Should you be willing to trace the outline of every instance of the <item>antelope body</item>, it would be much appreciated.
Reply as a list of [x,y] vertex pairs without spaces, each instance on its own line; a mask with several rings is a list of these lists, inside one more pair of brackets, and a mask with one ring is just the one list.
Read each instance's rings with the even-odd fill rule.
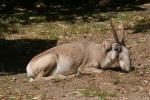
[[116,34],[117,33],[114,33],[115,39],[115,41],[109,40],[107,40],[103,42],[100,44],[88,41],[81,41],[70,43],[59,45],[39,54],[32,59],[27,66],[26,71],[27,69],[27,75],[30,79],[30,81],[42,79],[51,79],[51,77],[58,74],[66,76],[77,74],[78,75],[82,74],[86,74],[95,72],[99,73],[102,71],[98,68],[104,69],[108,67],[109,67],[116,62],[119,62],[121,68],[125,71],[130,71],[131,67],[130,62],[130,57],[128,51],[128,50],[123,43],[124,42],[119,42],[119,40]]

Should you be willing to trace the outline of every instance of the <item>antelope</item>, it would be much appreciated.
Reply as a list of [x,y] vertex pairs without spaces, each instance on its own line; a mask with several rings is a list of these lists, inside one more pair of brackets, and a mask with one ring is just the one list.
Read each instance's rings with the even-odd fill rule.
[[110,20],[110,25],[112,29],[113,37],[114,35],[114,40],[106,40],[101,43],[96,43],[88,41],[77,41],[75,42],[58,45],[43,52],[32,58],[30,62],[28,64],[26,68],[27,73],[27,77],[28,77],[30,82],[38,80],[48,80],[52,79],[55,75],[62,76],[66,78],[67,77],[76,75],[77,76],[84,74],[99,73],[101,73],[103,69],[107,69],[109,67],[113,64],[117,62],[119,63],[120,67],[123,71],[128,72],[131,70],[131,64],[129,52],[125,44],[125,33],[122,24],[122,37],[121,42],[119,39],[116,31],[111,21]]

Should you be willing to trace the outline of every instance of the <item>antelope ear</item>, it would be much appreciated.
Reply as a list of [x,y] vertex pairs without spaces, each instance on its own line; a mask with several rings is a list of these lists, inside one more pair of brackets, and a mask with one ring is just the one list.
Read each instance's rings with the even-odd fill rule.
[[106,52],[111,50],[112,48],[112,43],[109,41],[104,41],[102,44],[104,49]]

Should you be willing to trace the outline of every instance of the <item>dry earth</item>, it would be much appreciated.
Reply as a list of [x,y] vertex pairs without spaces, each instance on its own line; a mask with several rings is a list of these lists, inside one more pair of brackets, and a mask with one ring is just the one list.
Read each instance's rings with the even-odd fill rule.
[[[79,99],[84,100],[84,99],[91,100],[107,99],[122,100],[130,99],[131,100],[149,100],[150,98],[150,44],[149,46],[150,40],[150,35],[148,31],[147,33],[143,34],[142,33],[134,34],[129,34],[127,44],[130,49],[131,56],[132,60],[132,63],[135,68],[136,69],[129,73],[124,73],[119,71],[107,70],[102,72],[101,74],[85,75],[79,78],[75,78],[66,80],[62,80],[58,79],[44,82],[36,82],[30,83],[27,81],[26,74],[7,75],[1,76],[0,77],[1,84],[0,85],[0,98],[3,100],[17,100],[24,99],[31,100],[29,99],[40,100],[52,100],[50,99],[59,100],[75,100]],[[101,37],[102,39],[102,36],[94,36],[91,38],[97,41],[101,39],[95,37]],[[104,37],[104,38],[109,37],[111,36],[109,35]],[[90,40],[90,38],[87,39]]]
[[[41,81],[37,82],[29,83],[26,76],[26,73],[20,73],[12,75],[6,74],[0,74],[0,99],[3,100],[150,100],[150,33],[148,30],[148,32],[129,34],[127,40],[127,45],[129,49],[131,55],[132,61],[132,65],[135,69],[132,71],[128,73],[124,73],[118,70],[106,70],[104,71],[100,74],[84,75],[79,78],[74,78],[65,80],[57,79],[44,82]],[[111,34],[110,33],[108,34],[94,34],[86,37],[81,35],[76,38],[82,40],[80,39],[86,38],[86,39],[91,41],[93,40],[99,42],[105,39],[111,38]],[[75,38],[70,38],[66,40],[57,41],[60,43],[68,42],[76,40]],[[145,13],[149,13],[149,9],[148,9]],[[144,12],[139,13],[144,14]],[[148,28],[150,28],[149,25]]]

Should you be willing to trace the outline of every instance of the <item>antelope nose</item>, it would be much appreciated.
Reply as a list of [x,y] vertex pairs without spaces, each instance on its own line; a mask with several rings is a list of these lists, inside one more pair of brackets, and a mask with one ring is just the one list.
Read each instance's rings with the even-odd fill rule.
[[116,45],[114,48],[115,51],[121,52],[121,46],[120,45]]
[[119,48],[114,48],[114,50],[119,51]]

